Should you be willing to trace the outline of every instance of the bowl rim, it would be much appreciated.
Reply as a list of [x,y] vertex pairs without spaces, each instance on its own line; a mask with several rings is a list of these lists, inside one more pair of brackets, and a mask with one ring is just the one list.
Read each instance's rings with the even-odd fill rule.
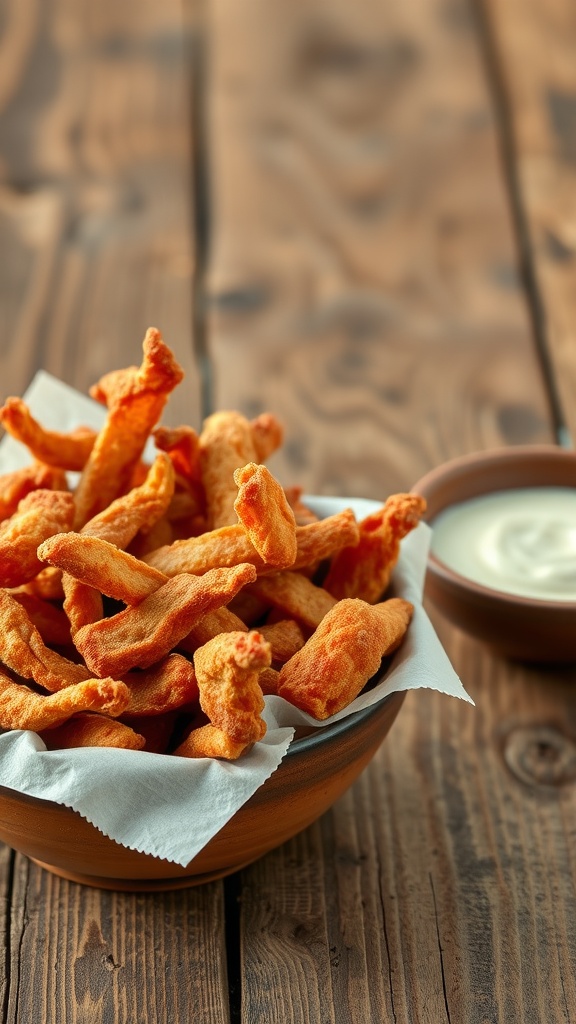
[[[545,460],[549,459],[560,464],[573,462],[576,472],[576,450],[566,448],[550,443],[546,444],[520,445],[499,449],[488,449],[466,454],[447,461],[430,470],[413,485],[412,492],[427,497],[426,491],[443,481],[447,481],[468,469],[492,464],[519,463],[527,462],[535,458]],[[576,609],[576,600],[552,600],[528,597],[481,584],[454,570],[431,551],[428,555],[428,569],[434,577],[462,591],[467,591],[503,609],[513,606],[552,615],[565,614]],[[478,491],[478,497],[484,494],[494,493],[498,490],[515,490],[527,485],[512,485],[508,487],[499,487],[493,491]],[[456,501],[445,507],[460,503]],[[536,481],[533,486],[539,486]]]

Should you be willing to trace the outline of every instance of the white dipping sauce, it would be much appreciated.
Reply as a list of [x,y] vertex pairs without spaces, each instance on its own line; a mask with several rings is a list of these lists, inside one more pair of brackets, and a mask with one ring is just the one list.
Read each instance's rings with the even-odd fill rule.
[[462,502],[446,509],[433,520],[431,549],[435,556],[459,574],[490,588],[527,597],[559,601],[576,601],[576,488],[550,487],[536,487],[495,492]]

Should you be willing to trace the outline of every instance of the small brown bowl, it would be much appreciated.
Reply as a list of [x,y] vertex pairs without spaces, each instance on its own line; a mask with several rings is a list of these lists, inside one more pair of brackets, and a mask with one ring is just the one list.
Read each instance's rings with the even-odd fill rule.
[[[452,570],[431,553],[428,562],[425,593],[448,620],[469,634],[486,643],[499,654],[527,662],[567,663],[576,661],[576,602],[547,600],[517,596],[476,583]],[[413,490],[425,498],[428,506],[426,518],[433,531],[435,516],[450,506],[480,495],[516,488],[545,486],[576,487],[576,453],[552,446],[521,446],[513,448],[476,453],[453,460],[437,467],[415,484]]]
[[238,870],[289,839],[321,816],[350,786],[372,758],[396,718],[405,696],[405,692],[399,692],[293,742],[279,767],[248,801],[186,867],[126,848],[113,841],[74,811],[62,805],[20,794],[0,786],[0,839],[54,873],[71,880],[101,888],[128,891],[154,891],[187,887],[214,880]]

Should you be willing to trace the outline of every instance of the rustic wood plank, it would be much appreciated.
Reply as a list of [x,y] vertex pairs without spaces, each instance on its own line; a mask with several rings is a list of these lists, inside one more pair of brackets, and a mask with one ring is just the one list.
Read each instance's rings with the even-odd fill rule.
[[[369,0],[353,7],[337,0],[276,10],[256,0],[241,6],[218,0],[212,6],[212,69],[209,96],[213,228],[208,272],[209,340],[215,364],[214,405],[239,405],[250,413],[271,405],[290,425],[290,442],[273,465],[284,480],[336,493],[346,484],[353,492],[373,496],[408,484],[436,459],[467,448],[549,438],[545,398],[532,405],[523,396],[538,389],[536,362],[522,359],[532,338],[529,318],[516,273],[515,250],[498,157],[495,131],[477,39],[465,4],[377,4]],[[432,418],[439,404],[446,408],[438,450],[430,449],[428,434],[420,430],[420,452],[407,474],[406,454],[415,442],[410,420]],[[380,472],[375,435],[387,436],[386,475]],[[428,372],[430,360],[444,368],[432,394]],[[402,406],[414,402],[410,418],[403,421]]]
[[[218,0],[212,4],[212,62],[210,98],[213,233],[208,271],[208,339],[214,363],[214,404],[254,413],[270,407],[285,420],[288,443],[273,465],[281,478],[315,491],[382,496],[409,487],[430,465],[474,448],[553,439],[549,402],[533,340],[528,304],[518,281],[514,236],[478,33],[466,3],[339,4],[339,0],[275,9],[256,0],[241,6]],[[410,695],[386,743],[357,784],[318,824],[242,873],[242,1010],[246,1021],[408,1021],[566,1020],[574,993],[564,982],[576,955],[572,824],[576,791],[571,771],[575,709],[564,674],[533,672],[498,660],[434,616],[441,638],[478,708],[425,692]]]
[[498,67],[503,120],[510,135],[509,146],[514,159],[511,185],[515,192],[525,249],[524,257],[535,288],[534,299],[542,343],[552,364],[552,373],[561,405],[560,416],[574,439],[576,434],[576,306],[574,295],[576,256],[576,235],[574,203],[576,184],[576,24],[573,4],[568,0],[553,0],[549,2],[509,0],[482,0],[481,9],[486,17],[491,48]]
[[105,1024],[152,1024],[184,1020],[229,1021],[222,920],[222,887],[219,883],[173,893],[145,895],[102,892],[70,883],[44,872],[23,857],[17,855],[13,897],[13,951],[7,1001],[7,1023],[26,1020],[58,1024],[85,1024],[97,1020]]
[[[3,31],[0,55],[0,348],[1,393],[21,393],[36,369],[43,367],[83,390],[109,368],[140,361],[143,332],[150,323],[159,326],[186,370],[187,380],[171,402],[171,422],[198,422],[199,394],[192,333],[194,250],[192,234],[190,120],[184,47],[188,48],[179,1],[82,4],[63,0],[42,4],[34,0],[4,0],[0,15]],[[228,1021],[223,887],[219,883],[196,891],[141,896],[98,892],[58,880],[17,855],[13,883],[8,868],[11,854],[3,847],[0,862],[2,894],[0,1000],[2,1021],[119,1022]]]
[[0,374],[2,393],[21,393],[37,368],[43,367],[85,391],[107,369],[140,361],[142,340],[147,325],[158,326],[184,366],[188,379],[173,396],[166,420],[198,422],[199,397],[192,338],[192,286],[194,255],[192,239],[190,125],[181,12],[178,0],[158,6],[131,2],[84,7],[62,0],[42,5],[33,0],[5,0],[3,51],[11,56],[0,64],[0,248],[6,255],[0,266]]

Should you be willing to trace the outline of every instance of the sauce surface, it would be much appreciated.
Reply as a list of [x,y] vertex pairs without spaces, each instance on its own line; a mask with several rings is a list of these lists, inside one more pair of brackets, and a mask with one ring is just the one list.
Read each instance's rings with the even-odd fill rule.
[[559,601],[576,601],[576,488],[550,487],[534,487],[494,492],[456,504],[440,513],[432,523],[431,551],[450,568],[473,581],[494,589],[527,597]]

